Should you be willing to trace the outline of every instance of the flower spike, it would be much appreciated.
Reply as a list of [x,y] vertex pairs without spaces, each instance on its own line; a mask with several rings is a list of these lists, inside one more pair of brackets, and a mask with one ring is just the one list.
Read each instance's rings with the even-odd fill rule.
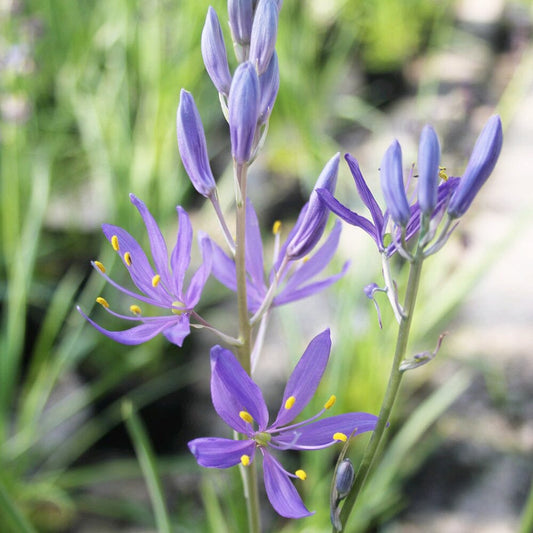
[[503,136],[501,120],[498,115],[494,115],[488,121],[477,140],[460,183],[450,201],[447,212],[452,219],[459,218],[467,211],[477,193],[493,171],[499,156],[501,149],[503,140]]

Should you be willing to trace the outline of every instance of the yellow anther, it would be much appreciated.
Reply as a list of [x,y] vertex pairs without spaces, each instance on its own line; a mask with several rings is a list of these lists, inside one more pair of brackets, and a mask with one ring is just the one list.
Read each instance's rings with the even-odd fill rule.
[[114,234],[111,238],[111,243],[114,250],[117,251],[119,250],[119,244],[118,237],[115,235]]
[[141,308],[137,305],[134,304],[130,306],[130,310],[133,314],[137,315],[141,315],[142,313]]
[[97,268],[103,273],[107,272],[106,271],[105,267],[104,267],[103,263],[100,262],[95,260],[94,263]]
[[334,405],[336,401],[336,397],[335,395],[331,395],[327,402],[324,405],[324,409],[328,410],[329,409]]
[[102,297],[97,297],[96,300],[96,302],[106,308],[109,308],[109,304],[108,304],[107,300]]
[[247,455],[242,455],[240,459],[243,466],[248,466],[250,463],[250,457]]
[[161,278],[162,277],[158,274],[157,274],[153,276],[152,281],[152,285],[154,288],[157,287],[160,282]]
[[292,408],[294,404],[296,399],[294,396],[290,396],[286,401],[284,406],[287,410]]
[[282,224],[281,221],[277,220],[276,220],[273,225],[272,232],[275,236],[276,235],[281,231]]
[[448,176],[446,172],[446,167],[442,166],[439,166],[439,178],[445,180],[443,181],[447,181],[448,180]]
[[302,258],[302,262],[305,263],[311,258],[309,257],[311,256],[307,255]]
[[347,441],[347,437],[344,433],[340,432],[338,432],[333,435],[333,439],[339,441],[345,442]]
[[300,469],[296,471],[295,470],[295,474],[298,478],[302,480],[306,480],[307,479],[307,475],[305,471],[301,469]]
[[239,412],[239,415],[241,419],[248,423],[253,423],[253,418],[248,412],[243,410]]
[[131,256],[130,252],[125,252],[123,256],[124,260],[128,266],[131,266],[132,262]]

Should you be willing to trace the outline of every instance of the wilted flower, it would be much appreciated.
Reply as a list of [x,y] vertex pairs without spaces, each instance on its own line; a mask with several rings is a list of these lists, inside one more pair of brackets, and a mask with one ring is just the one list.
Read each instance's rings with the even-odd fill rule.
[[120,227],[108,224],[103,225],[103,231],[106,237],[123,262],[139,292],[131,291],[113,281],[106,273],[104,265],[98,261],[91,262],[97,272],[116,288],[136,300],[166,310],[165,314],[154,316],[145,315],[138,304],[130,305],[131,316],[120,314],[111,310],[107,301],[101,297],[96,300],[109,313],[127,321],[141,322],[141,324],[122,331],[110,331],[102,327],[89,318],[78,308],[79,312],[99,331],[117,342],[130,345],[141,344],[162,332],[171,343],[181,346],[184,339],[190,332],[189,318],[198,301],[211,269],[211,243],[205,234],[198,237],[203,259],[203,263],[192,276],[188,289],[184,287],[185,275],[190,263],[190,256],[192,241],[192,229],[188,215],[183,208],[177,207],[179,223],[177,241],[170,257],[170,267],[166,243],[157,224],[143,202],[131,194],[130,199],[142,216],[149,238],[154,269],[141,247],[129,233]]
[[450,201],[448,208],[448,213],[451,218],[458,218],[464,215],[470,206],[475,196],[491,174],[497,162],[501,149],[503,140],[503,136],[501,120],[498,115],[494,115],[488,121],[477,140],[460,183]]
[[331,347],[329,329],[312,339],[288,380],[277,417],[273,423],[269,424],[269,414],[261,391],[244,370],[230,351],[216,345],[211,351],[211,391],[213,404],[218,414],[231,428],[245,436],[244,440],[234,440],[222,438],[200,438],[189,442],[188,446],[201,466],[215,468],[227,468],[240,464],[247,466],[253,462],[257,450],[263,457],[264,481],[267,495],[274,509],[281,515],[288,518],[300,518],[310,515],[290,478],[306,480],[307,474],[302,470],[298,470],[293,474],[284,469],[280,462],[272,455],[273,451],[322,449],[347,440],[351,436],[375,429],[377,416],[365,413],[354,412],[317,420],[323,413],[334,405],[336,398],[332,395],[319,413],[305,421],[290,424],[302,411],[314,395],[327,365]]

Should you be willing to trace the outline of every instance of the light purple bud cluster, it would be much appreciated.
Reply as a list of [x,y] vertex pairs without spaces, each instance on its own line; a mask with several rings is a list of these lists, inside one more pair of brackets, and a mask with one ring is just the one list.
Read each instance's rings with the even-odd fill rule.
[[382,160],[380,171],[381,185],[386,205],[391,217],[396,224],[405,228],[411,216],[409,204],[407,200],[403,177],[402,154],[400,144],[395,140],[387,150]]
[[287,255],[291,260],[299,259],[306,256],[314,247],[320,239],[324,231],[329,213],[328,207],[322,202],[316,189],[325,190],[332,194],[334,193],[337,179],[340,155],[338,152],[336,155],[331,158],[325,166],[320,175],[310,196],[302,221],[287,248]]
[[202,195],[206,197],[210,197],[216,189],[216,184],[210,167],[204,131],[200,116],[193,98],[191,94],[187,91],[182,89],[177,114],[177,137],[179,150],[183,164],[195,189]]
[[459,218],[467,211],[477,193],[493,171],[501,150],[503,140],[503,136],[501,120],[498,115],[494,115],[489,120],[482,131],[477,140],[460,183],[450,201],[447,212],[451,218]]
[[245,62],[240,65],[235,72],[230,91],[228,107],[229,113],[229,121],[232,150],[232,155],[237,164],[242,164],[246,162],[250,159],[259,115],[260,95],[260,89],[259,80],[254,66],[249,62]]

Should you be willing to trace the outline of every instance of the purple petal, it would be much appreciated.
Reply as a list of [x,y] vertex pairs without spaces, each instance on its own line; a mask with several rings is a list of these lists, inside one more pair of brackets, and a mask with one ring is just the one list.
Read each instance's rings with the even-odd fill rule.
[[171,325],[173,321],[173,317],[161,317],[160,321],[154,320],[126,330],[120,331],[110,331],[100,326],[86,315],[78,306],[77,309],[84,318],[96,329],[103,334],[115,341],[127,345],[137,345],[145,342],[151,339],[163,331]]
[[210,274],[212,267],[212,259],[213,255],[212,250],[212,242],[205,233],[200,232],[198,237],[199,239],[199,243],[202,253],[203,263],[194,274],[191,279],[191,280],[184,303],[189,307],[194,307],[198,302],[206,282]]
[[228,7],[227,5],[230,26],[232,35],[234,41],[242,45],[246,45],[250,42],[250,38],[253,21],[253,10],[254,8],[252,0],[228,0]]
[[353,226],[359,227],[368,233],[375,241],[379,248],[381,247],[381,238],[380,234],[374,225],[366,218],[352,211],[339,202],[330,192],[324,189],[317,189],[317,192],[322,201],[326,204],[329,209],[343,220]]
[[212,367],[211,390],[213,404],[218,414],[230,427],[243,434],[250,435],[252,431],[251,425],[240,418],[239,413],[244,410],[249,413],[258,425],[259,431],[264,431],[268,423],[268,411],[262,394],[259,388],[245,371],[235,357],[232,352],[217,345],[211,349],[211,363]]
[[274,457],[265,450],[263,450],[263,459],[264,481],[268,498],[271,504],[278,514],[287,518],[301,518],[315,514],[307,509],[293,484],[285,471]]
[[177,206],[178,218],[178,231],[176,244],[172,252],[171,259],[171,264],[173,276],[173,291],[178,298],[183,297],[183,284],[186,272],[190,263],[191,254],[192,236],[193,232],[191,223],[187,213],[181,206]]
[[169,270],[169,260],[167,247],[158,225],[148,209],[143,202],[134,195],[130,193],[130,199],[142,216],[149,238],[152,257],[154,261],[157,272],[166,286],[171,290],[172,286],[170,281]]
[[257,4],[254,16],[250,40],[250,45],[249,56],[250,60],[256,68],[259,75],[263,74],[267,69],[273,54],[277,35],[278,21],[278,8],[277,3],[273,0],[260,0]]
[[381,163],[380,171],[381,185],[387,208],[392,218],[397,225],[405,227],[410,219],[410,208],[407,199],[403,177],[402,156],[401,147],[396,139],[389,147],[385,153]]
[[227,468],[240,464],[242,455],[248,455],[252,461],[254,456],[256,445],[254,441],[246,440],[236,440],[220,438],[200,438],[192,440],[188,443],[188,447],[200,466],[211,468]]
[[[170,299],[161,286],[154,288],[152,285],[152,280],[155,274],[143,250],[134,238],[125,230],[117,226],[105,224],[101,226],[107,239],[112,242],[113,235],[117,237],[119,246],[118,253],[124,265],[128,271],[135,285],[143,292],[149,296],[168,305],[170,303]],[[129,252],[131,260],[129,265],[126,261],[124,256],[126,252]]]
[[418,203],[423,213],[430,215],[435,209],[437,201],[437,192],[439,177],[440,151],[440,144],[435,130],[431,126],[427,125],[422,130],[419,143],[418,160],[419,183],[418,184]]
[[[270,428],[276,428],[286,424],[292,420],[303,410],[314,394],[319,384],[326,367],[329,357],[331,347],[330,330],[326,329],[325,331],[317,335],[309,344],[292,373],[287,383],[282,400],[282,404],[275,422]],[[294,397],[294,404],[288,409],[284,406],[289,397]]]
[[266,288],[264,280],[264,268],[262,242],[258,219],[251,201],[247,199],[246,206],[246,246],[245,250],[246,256],[246,269],[253,283],[260,291],[265,292]]
[[176,317],[174,325],[173,325],[162,332],[169,342],[178,346],[181,347],[185,338],[190,334],[190,329],[189,314],[184,314]]
[[357,189],[362,201],[369,210],[378,235],[381,234],[384,224],[384,219],[382,211],[366,183],[363,177],[356,159],[349,154],[345,154],[345,159],[351,171]]
[[355,435],[374,430],[378,417],[372,414],[357,412],[352,412],[323,419],[309,424],[285,431],[281,430],[280,434],[272,438],[272,444],[278,446],[288,449],[302,450],[307,449],[317,449],[329,447],[337,442],[332,436],[336,433],[342,433],[349,437],[355,429]]
[[277,95],[279,88],[280,80],[278,60],[276,52],[274,51],[267,70],[259,77],[260,89],[260,107],[259,124],[265,123],[268,119],[272,111]]
[[319,273],[328,265],[336,251],[339,241],[342,227],[340,221],[337,220],[325,243],[321,246],[319,250],[315,253],[306,261],[291,275],[282,292],[290,291],[299,287]]
[[212,274],[217,280],[229,289],[236,292],[237,288],[236,277],[236,269],[235,262],[215,243],[211,240],[212,250]]

